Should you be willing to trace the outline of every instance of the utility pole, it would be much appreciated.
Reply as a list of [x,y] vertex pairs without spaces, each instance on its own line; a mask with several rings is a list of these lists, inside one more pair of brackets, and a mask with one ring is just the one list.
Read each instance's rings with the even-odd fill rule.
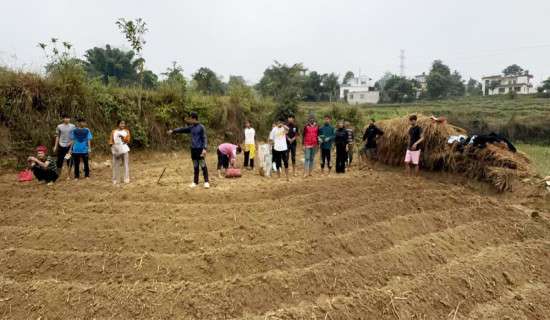
[[403,77],[404,75],[404,71],[405,67],[404,62],[405,57],[404,56],[404,50],[400,50],[400,76]]

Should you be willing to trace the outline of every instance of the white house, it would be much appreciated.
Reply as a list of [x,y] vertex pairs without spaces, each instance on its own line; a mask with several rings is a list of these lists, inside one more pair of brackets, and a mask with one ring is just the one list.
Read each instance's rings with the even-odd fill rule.
[[371,91],[372,87],[370,81],[372,80],[367,76],[358,76],[360,77],[350,79],[345,83],[340,86],[340,99],[345,99],[349,93],[360,92],[366,92]]
[[352,92],[348,92],[347,95],[347,99],[348,103],[354,105],[368,103],[374,103],[374,104],[378,103],[379,99],[379,91],[356,91]]
[[[482,78],[482,87],[483,95],[485,96],[489,95],[504,94],[514,91],[520,94],[528,94],[537,92],[533,85],[529,82],[533,75],[525,74],[524,75],[514,76],[490,76]],[[494,90],[489,89],[493,81],[497,81],[498,85]]]

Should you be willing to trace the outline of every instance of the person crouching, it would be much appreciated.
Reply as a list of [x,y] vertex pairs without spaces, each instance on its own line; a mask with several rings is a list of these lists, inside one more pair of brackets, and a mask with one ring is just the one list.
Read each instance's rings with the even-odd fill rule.
[[242,147],[228,143],[222,143],[218,148],[217,152],[218,158],[217,169],[219,178],[222,178],[221,171],[222,167],[227,170],[229,166],[229,162],[231,162],[232,167],[236,169],[237,168],[236,163],[237,154],[242,153]]
[[36,149],[36,157],[32,157],[32,156],[28,158],[29,166],[38,181],[45,181],[48,185],[52,185],[58,178],[57,167],[56,162],[49,156],[47,156],[47,147],[41,146]]

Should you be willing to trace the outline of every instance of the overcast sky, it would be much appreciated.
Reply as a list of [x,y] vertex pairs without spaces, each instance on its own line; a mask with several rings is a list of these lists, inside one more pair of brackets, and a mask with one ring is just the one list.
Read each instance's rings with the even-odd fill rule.
[[182,66],[186,78],[202,66],[210,68],[227,80],[230,74],[243,76],[252,83],[258,82],[266,68],[275,60],[289,64],[301,62],[309,69],[324,73],[335,72],[342,77],[347,70],[367,75],[376,80],[386,71],[400,73],[400,49],[405,51],[405,76],[413,76],[429,70],[432,60],[439,59],[465,76],[479,79],[483,76],[497,74],[506,66],[515,63],[535,74],[534,83],[550,76],[550,18],[550,1],[546,0],[464,0],[458,1],[430,0],[370,1],[280,0],[276,1],[250,0],[153,1],[131,0],[90,1],[72,0],[30,0],[26,1],[0,0],[2,4],[2,17],[0,23],[0,64],[26,70],[41,71],[46,61],[36,44],[55,37],[73,44],[77,56],[81,57],[87,49],[108,44],[128,49],[128,45],[114,22],[121,17],[129,19],[140,17],[147,22],[149,30],[145,37],[147,41],[143,53],[147,68],[161,74],[175,60]]

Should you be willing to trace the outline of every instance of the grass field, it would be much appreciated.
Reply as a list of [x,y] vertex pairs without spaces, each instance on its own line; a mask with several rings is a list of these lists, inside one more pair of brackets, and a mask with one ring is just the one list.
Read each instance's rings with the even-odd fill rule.
[[521,150],[525,152],[534,160],[535,164],[535,169],[537,173],[544,177],[550,175],[550,147],[546,146],[534,145],[531,144],[517,143],[516,146],[519,150]]

